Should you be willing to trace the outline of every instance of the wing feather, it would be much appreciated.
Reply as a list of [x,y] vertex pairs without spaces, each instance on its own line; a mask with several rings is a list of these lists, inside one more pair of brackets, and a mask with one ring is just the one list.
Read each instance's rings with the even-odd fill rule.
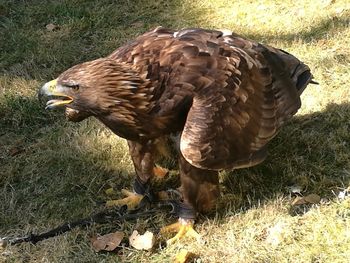
[[139,37],[134,41],[112,53],[110,57],[120,62],[132,64],[139,72],[144,72],[155,88],[153,94],[155,106],[151,113],[156,117],[161,116],[168,120],[167,128],[164,132],[173,132],[182,131],[180,146],[181,153],[188,162],[199,168],[217,170],[250,166],[260,162],[266,157],[266,145],[277,133],[279,129],[300,107],[300,94],[312,78],[309,68],[287,52],[259,44],[234,34],[224,34],[220,31],[197,29],[188,29],[175,32],[168,29],[158,28]]
[[[214,54],[222,54],[216,56],[212,55],[206,63],[202,63],[202,70],[199,63],[188,63],[189,68],[195,64],[197,75],[199,71],[206,76],[194,76],[198,79],[212,77],[211,81],[201,87],[195,95],[181,136],[180,149],[182,154],[188,162],[199,168],[216,170],[229,169],[254,165],[264,160],[266,153],[266,145],[277,133],[282,124],[294,114],[300,108],[300,100],[297,88],[290,75],[290,70],[293,66],[288,65],[283,59],[282,52],[276,49],[264,46],[242,38],[230,35],[224,37],[218,52],[210,52]],[[182,72],[182,80],[193,80],[190,71]],[[301,63],[297,59],[288,57],[288,62]],[[202,82],[198,81],[194,83],[196,87]],[[208,41],[211,50],[214,45]],[[209,62],[213,60],[217,62]]]

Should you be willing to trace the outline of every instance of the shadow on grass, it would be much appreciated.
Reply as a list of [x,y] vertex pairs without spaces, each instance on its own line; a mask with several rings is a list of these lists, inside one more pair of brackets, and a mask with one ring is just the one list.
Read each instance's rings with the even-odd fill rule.
[[[85,216],[101,205],[95,202],[108,198],[102,191],[114,184],[116,190],[130,186],[132,181],[129,176],[130,170],[125,168],[125,160],[126,149],[108,145],[108,141],[99,142],[99,138],[107,132],[113,141],[115,136],[105,129],[95,121],[85,121],[79,124],[67,122],[51,113],[45,113],[35,98],[10,97],[5,117],[1,120],[0,125],[5,132],[1,134],[2,148],[1,160],[2,174],[0,183],[1,191],[1,212],[0,229],[7,230],[20,225],[32,224],[37,220],[44,222],[60,220],[64,221],[73,217]],[[306,194],[315,193],[331,199],[338,190],[348,186],[350,182],[350,147],[350,125],[348,121],[350,117],[350,103],[344,104],[330,104],[324,111],[296,117],[283,128],[280,133],[270,144],[268,157],[262,164],[252,168],[222,173],[224,200],[238,210],[250,208],[273,199],[280,195],[289,195],[287,188],[293,185],[300,185]],[[11,150],[15,147],[26,149],[23,153],[11,155]]]
[[[75,64],[107,55],[113,52],[117,47],[138,35],[150,29],[160,25],[178,27],[183,27],[182,21],[185,20],[180,15],[181,0],[176,0],[151,2],[146,0],[126,1],[113,1],[109,0],[95,1],[82,1],[61,0],[48,2],[36,1],[6,1],[0,4],[0,36],[1,40],[0,65],[0,72],[13,76],[20,76],[37,79],[52,79],[64,70]],[[55,25],[54,30],[49,30],[45,27],[49,24]]]
[[4,94],[0,102],[0,136],[13,132],[17,135],[24,135],[32,133],[39,129],[52,125],[60,119],[57,116],[51,112],[45,111],[43,105],[40,105],[36,97],[19,96],[12,94]]
[[291,193],[287,188],[296,185],[301,186],[304,195],[314,193],[319,195],[323,198],[331,199],[335,198],[337,193],[350,185],[350,132],[350,126],[349,122],[350,114],[350,103],[344,104],[330,104],[324,111],[295,117],[290,121],[272,141],[269,147],[267,159],[261,164],[255,167],[235,171],[223,174],[224,193],[229,195],[223,200],[227,201],[225,207],[234,207],[235,211],[248,209],[282,196],[288,197]]
[[0,119],[0,201],[0,236],[11,229],[26,228],[32,226],[36,228],[50,222],[61,222],[86,216],[104,207],[101,202],[109,198],[104,192],[105,189],[117,184],[116,190],[129,187],[130,183],[129,176],[130,171],[127,162],[128,162],[123,144],[119,147],[116,136],[105,129],[97,121],[89,120],[78,124],[66,122],[61,112],[57,114],[43,110],[43,106],[39,103],[36,97],[22,97],[8,94],[0,103],[0,111],[2,115]]
[[[20,96],[19,87],[9,85],[4,90],[4,97],[0,98],[0,192],[0,231],[22,228],[45,224],[50,224],[89,214],[100,207],[95,201],[108,199],[102,190],[116,183],[117,189],[130,187],[129,170],[124,150],[99,142],[99,133],[107,131],[99,125],[90,121],[78,125],[65,122],[62,116],[44,110],[35,96]],[[10,79],[21,78],[25,80],[46,81],[55,77],[64,70],[75,64],[109,54],[128,40],[150,29],[160,25],[171,27],[184,27],[180,0],[150,2],[145,0],[129,1],[81,1],[62,0],[49,2],[35,1],[7,1],[0,4],[0,36],[1,40],[0,63],[0,72]],[[51,23],[57,27],[49,31],[45,26]],[[89,147],[84,147],[84,141],[89,142]],[[111,160],[117,159],[111,168]]]
[[[85,203],[89,207],[93,206],[94,195],[101,192],[107,181],[120,176],[125,180],[116,179],[120,187],[129,187],[128,172],[122,167],[109,170],[108,165],[103,159],[111,159],[109,146],[96,143],[96,155],[91,146],[90,151],[84,152],[83,142],[78,150],[74,141],[80,136],[89,140],[98,138],[98,131],[106,131],[98,125],[81,124],[77,126],[66,122],[55,114],[44,111],[37,101],[35,97],[19,97],[20,91],[14,87],[0,100],[0,163],[2,168],[0,173],[1,201],[0,229],[7,229],[35,221],[49,222],[53,219],[67,219],[71,216],[86,214]],[[21,77],[28,80],[48,80],[55,77],[64,70],[77,63],[106,55],[131,38],[159,25],[178,27],[183,20],[179,16],[180,0],[150,2],[145,0],[127,1],[83,1],[60,0],[47,2],[37,1],[7,1],[0,3],[0,36],[1,40],[0,63],[0,72],[11,78]],[[125,154],[114,149],[117,154],[116,158],[123,159]],[[45,26],[51,23],[57,27],[49,31]],[[91,127],[98,127],[95,131],[91,131]],[[82,131],[77,133],[80,126]],[[102,193],[101,199],[106,198]]]

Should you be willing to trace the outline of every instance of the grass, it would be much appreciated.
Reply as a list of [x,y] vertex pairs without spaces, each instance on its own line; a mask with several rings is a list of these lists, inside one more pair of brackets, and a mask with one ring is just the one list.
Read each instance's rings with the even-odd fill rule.
[[[310,85],[302,96],[303,106],[296,117],[286,125],[270,145],[268,159],[258,167],[221,173],[222,197],[214,214],[200,217],[196,226],[206,243],[200,244],[192,240],[150,252],[137,251],[125,246],[114,253],[94,253],[88,239],[97,233],[102,234],[119,229],[130,235],[133,229],[154,231],[175,220],[162,213],[151,218],[138,220],[132,223],[96,225],[41,242],[37,245],[25,244],[9,247],[0,253],[0,261],[7,262],[170,262],[182,247],[199,255],[195,262],[346,262],[350,257],[350,198],[339,199],[337,194],[350,186],[350,91],[348,81],[350,77],[350,6],[347,0],[285,1],[170,0],[166,1],[84,1],[80,0],[40,1],[0,1],[0,236],[16,236],[32,232],[41,232],[67,221],[83,217],[102,209],[100,202],[109,198],[103,190],[112,187],[117,190],[131,185],[133,170],[124,141],[116,137],[95,120],[88,120],[78,124],[66,122],[61,113],[44,111],[37,101],[36,92],[41,85],[74,64],[109,54],[118,46],[146,30],[160,25],[177,28],[190,27],[227,28],[256,40],[286,49],[308,64],[320,85]],[[322,203],[297,209],[290,205],[295,196],[288,190],[291,185],[300,185],[303,195],[314,193],[321,196]],[[45,26],[52,23],[59,27],[49,32]]]

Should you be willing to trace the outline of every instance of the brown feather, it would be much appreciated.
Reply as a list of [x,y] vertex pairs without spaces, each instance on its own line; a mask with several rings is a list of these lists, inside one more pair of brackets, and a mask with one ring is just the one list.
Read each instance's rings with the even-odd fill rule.
[[[74,96],[74,103],[68,106],[77,111],[88,112],[100,120],[118,135],[129,140],[130,151],[138,178],[144,182],[148,181],[152,174],[157,146],[157,138],[169,138],[173,135],[177,135],[182,185],[183,200],[199,211],[213,207],[212,201],[218,196],[217,180],[217,172],[211,170],[232,169],[251,166],[263,161],[266,155],[266,145],[278,132],[280,128],[300,107],[300,94],[313,79],[308,67],[293,56],[281,50],[257,43],[234,34],[224,34],[220,31],[199,29],[186,29],[176,32],[172,30],[159,27],[138,37],[133,41],[119,48],[107,57],[78,65],[61,74],[58,80],[61,85],[76,81],[83,87]],[[79,115],[70,110],[71,119],[80,120]]]

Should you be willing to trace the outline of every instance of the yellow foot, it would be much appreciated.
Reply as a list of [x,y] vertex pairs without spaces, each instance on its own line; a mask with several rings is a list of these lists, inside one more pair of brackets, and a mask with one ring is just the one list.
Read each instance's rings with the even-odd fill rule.
[[200,241],[201,237],[193,228],[194,223],[193,220],[188,220],[180,218],[178,222],[164,227],[159,232],[163,235],[169,233],[177,232],[177,234],[172,238],[168,240],[167,241],[168,246],[169,245],[174,243],[185,237],[189,237],[194,238],[198,241]]
[[155,166],[153,169],[154,179],[157,180],[162,180],[169,172],[170,171],[165,168],[163,168],[159,166]]
[[110,200],[106,202],[106,206],[110,207],[115,206],[120,206],[127,205],[128,209],[131,210],[136,208],[139,204],[143,197],[144,196],[127,190],[125,189],[123,189],[121,190],[122,194],[126,196],[125,198],[116,200]]

